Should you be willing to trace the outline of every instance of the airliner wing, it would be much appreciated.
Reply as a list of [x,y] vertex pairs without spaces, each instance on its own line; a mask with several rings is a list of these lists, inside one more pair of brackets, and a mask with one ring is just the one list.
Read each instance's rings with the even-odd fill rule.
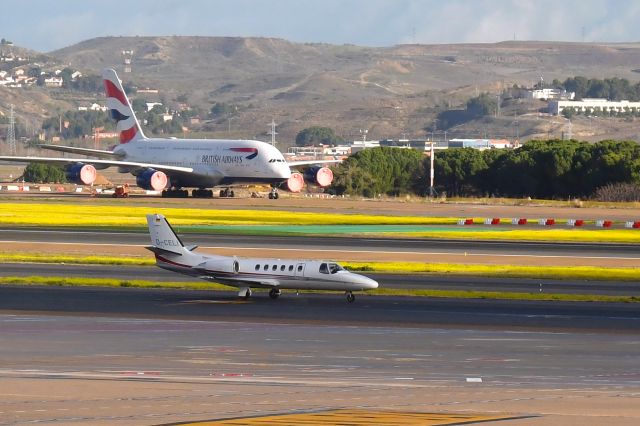
[[119,156],[112,151],[102,150],[83,148],[59,145],[39,144],[38,147],[44,149],[61,152],[95,156],[95,157],[109,159],[118,157]]
[[40,157],[0,156],[0,161],[23,163],[34,163],[51,164],[63,166],[77,163],[90,164],[99,169],[104,169],[113,166],[129,170],[134,170],[142,168],[151,168],[160,171],[166,172],[193,173],[193,168],[187,167],[174,166],[155,164],[135,162],[112,160],[97,159],[79,158],[62,158]]
[[340,163],[344,160],[307,160],[303,161],[295,161],[287,162],[290,167],[293,167],[307,165],[323,164],[330,163]]

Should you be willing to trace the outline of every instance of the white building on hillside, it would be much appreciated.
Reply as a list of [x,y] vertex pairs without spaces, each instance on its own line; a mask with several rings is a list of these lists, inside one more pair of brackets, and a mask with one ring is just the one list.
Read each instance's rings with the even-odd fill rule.
[[550,101],[548,110],[550,114],[556,115],[560,115],[565,108],[573,108],[583,113],[587,111],[594,113],[601,111],[602,113],[617,112],[637,112],[640,108],[640,102],[632,102],[627,100],[615,101],[610,101],[606,99],[594,98],[585,98],[580,101]]

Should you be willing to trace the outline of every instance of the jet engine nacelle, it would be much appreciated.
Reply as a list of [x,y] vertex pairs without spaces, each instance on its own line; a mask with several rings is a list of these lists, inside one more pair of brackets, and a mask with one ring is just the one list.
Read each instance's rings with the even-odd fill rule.
[[288,180],[286,181],[285,186],[288,191],[293,193],[297,193],[301,191],[304,186],[305,180],[302,174],[298,172],[292,172]]
[[75,163],[75,164],[68,166],[65,171],[66,177],[69,182],[82,185],[91,185],[96,180],[97,174],[95,167],[89,164]]
[[218,273],[235,274],[239,273],[239,263],[237,259],[233,258],[228,258],[226,259],[211,259],[199,265],[197,269],[203,269],[209,272],[214,274]]
[[333,179],[333,174],[331,170],[327,167],[319,166],[313,166],[308,168],[304,172],[304,179],[307,183],[315,185],[322,187],[326,187],[330,185]]
[[151,168],[147,168],[136,176],[136,182],[137,186],[143,189],[148,190],[160,191],[164,189],[167,185],[168,179],[165,173]]

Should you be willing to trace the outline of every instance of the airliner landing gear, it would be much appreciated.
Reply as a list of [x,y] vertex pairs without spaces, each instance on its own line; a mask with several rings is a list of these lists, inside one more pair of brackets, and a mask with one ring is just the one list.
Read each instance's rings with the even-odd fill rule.
[[281,290],[278,288],[272,288],[269,292],[269,297],[272,299],[277,299],[281,294]]
[[348,292],[345,292],[347,302],[349,303],[353,303],[355,300],[355,295],[350,291],[346,291]]
[[270,192],[268,196],[269,199],[278,199],[279,197],[279,195],[276,187],[272,187]]
[[251,297],[252,293],[250,288],[240,288],[238,295],[240,297],[244,299],[244,300],[248,300]]
[[220,198],[232,197],[231,198],[235,197],[235,195],[234,191],[229,188],[227,188],[220,190],[219,195]]
[[192,191],[192,197],[195,198],[212,198],[213,196],[213,192],[212,190],[202,189],[195,189],[193,190]]
[[189,191],[178,188],[170,188],[172,189],[163,190],[162,193],[162,197],[169,198],[184,198],[188,197],[188,192]]

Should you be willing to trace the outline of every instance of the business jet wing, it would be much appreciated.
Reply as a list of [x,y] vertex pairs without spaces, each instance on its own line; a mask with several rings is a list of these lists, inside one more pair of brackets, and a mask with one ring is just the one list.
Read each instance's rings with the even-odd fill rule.
[[112,151],[84,148],[68,146],[59,145],[39,144],[38,147],[44,149],[61,152],[77,154],[93,156],[106,159],[118,158],[118,155]]
[[62,166],[70,165],[78,163],[92,165],[97,169],[104,169],[113,166],[128,170],[146,169],[149,168],[164,172],[193,173],[193,168],[136,162],[113,160],[82,158],[62,158],[40,157],[0,156],[0,161],[23,163],[35,163],[50,164]]
[[286,163],[291,167],[294,167],[307,165],[311,165],[331,163],[340,163],[344,160],[305,160],[301,161],[291,161]]

